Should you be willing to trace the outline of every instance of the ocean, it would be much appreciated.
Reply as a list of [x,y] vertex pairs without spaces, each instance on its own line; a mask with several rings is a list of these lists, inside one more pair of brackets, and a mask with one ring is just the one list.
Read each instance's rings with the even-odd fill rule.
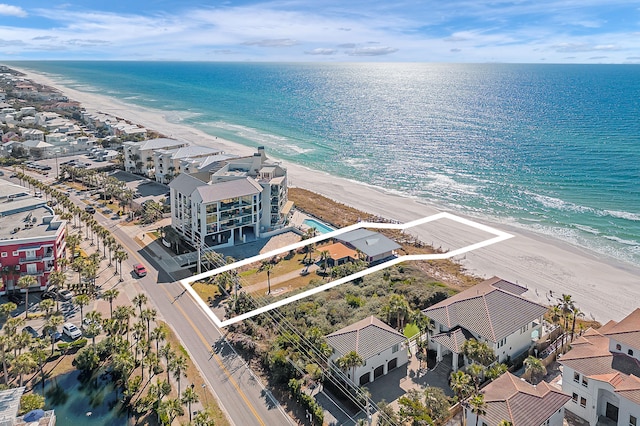
[[7,62],[45,74],[62,84],[79,90],[99,93],[162,112],[175,121],[248,146],[266,145],[268,155],[415,198],[448,210],[552,236],[594,252],[640,266],[640,67],[631,65],[427,64],[401,63],[373,63],[369,64],[154,62]]

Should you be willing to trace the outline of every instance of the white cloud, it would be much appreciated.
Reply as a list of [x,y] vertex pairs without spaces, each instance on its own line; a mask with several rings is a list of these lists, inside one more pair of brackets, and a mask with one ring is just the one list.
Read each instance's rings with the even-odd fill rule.
[[378,46],[374,47],[361,47],[345,52],[350,56],[379,56],[386,55],[394,53],[398,51],[398,49],[384,46]]
[[303,52],[308,55],[333,55],[337,53],[337,49],[327,48],[316,48],[309,51],[308,51]]
[[0,3],[0,15],[12,16],[21,17],[27,17],[27,14],[25,10],[17,6],[16,6]]

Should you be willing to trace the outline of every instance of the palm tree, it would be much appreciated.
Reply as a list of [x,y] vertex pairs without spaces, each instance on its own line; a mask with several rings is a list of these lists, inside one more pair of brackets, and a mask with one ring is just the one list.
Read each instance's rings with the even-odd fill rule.
[[328,262],[328,261],[331,257],[330,252],[326,250],[324,250],[320,252],[320,259],[323,264],[323,273],[326,279],[327,273],[326,273]]
[[174,398],[166,400],[160,403],[159,411],[161,411],[167,419],[167,424],[171,425],[176,417],[184,414],[184,410],[182,406],[181,400],[177,398],[173,399]]
[[8,377],[7,356],[7,351],[10,350],[11,342],[11,335],[0,335],[0,354],[4,375],[4,384],[8,386]]
[[271,262],[267,261],[263,261],[260,267],[259,271],[266,271],[267,275],[268,289],[267,294],[271,294],[270,275],[272,268],[273,270],[273,265]]
[[574,302],[571,295],[567,294],[563,294],[558,300],[558,304],[557,305],[561,311],[563,316],[563,329],[562,346],[564,350],[564,348],[566,335],[568,330],[568,325],[569,319],[574,309]]
[[159,343],[162,341],[166,340],[166,338],[168,334],[168,332],[166,328],[163,324],[160,325],[155,327],[151,333],[151,338],[155,340],[156,344],[156,352],[160,354],[159,347]]
[[37,284],[36,278],[30,275],[25,275],[20,277],[17,284],[20,289],[25,289],[25,319],[28,319],[29,303],[28,298],[29,292],[29,288]]
[[150,326],[150,322],[155,320],[157,316],[157,312],[155,309],[151,308],[147,308],[147,309],[142,310],[140,315],[140,319],[146,321],[147,337],[147,341],[149,345],[151,341],[150,331],[151,333]]
[[180,394],[181,381],[181,377],[187,377],[186,372],[188,366],[186,358],[181,355],[173,357],[168,368],[173,372],[174,376],[178,383],[178,394]]
[[191,386],[186,388],[182,395],[182,400],[181,398],[182,403],[188,405],[189,417],[189,422],[191,425],[192,419],[192,414],[191,405],[200,401],[197,393],[194,389],[194,385],[192,382]]
[[114,312],[114,318],[118,321],[123,322],[126,332],[127,338],[127,343],[129,340],[130,320],[131,316],[135,315],[135,311],[134,307],[121,305],[116,308]]
[[336,364],[341,370],[346,371],[350,368],[352,369],[352,373],[351,378],[352,382],[355,383],[355,374],[356,368],[363,365],[364,361],[362,357],[355,351],[352,351],[337,359],[336,360]]
[[121,283],[123,281],[122,272],[122,261],[128,259],[128,254],[126,251],[122,250],[117,250],[114,256],[120,268],[120,279]]
[[44,327],[45,331],[49,333],[51,340],[51,355],[55,354],[54,353],[55,337],[55,332],[57,331],[59,326],[63,324],[64,320],[63,316],[59,315],[54,315],[49,317],[46,322]]
[[140,312],[140,317],[142,314],[142,306],[146,304],[148,301],[148,299],[146,295],[142,293],[138,293],[132,300],[133,304],[138,307]]
[[486,371],[486,368],[480,364],[473,363],[466,368],[467,372],[472,378],[474,385],[476,393],[479,392],[479,387],[483,376]]
[[13,367],[15,371],[19,376],[19,386],[22,387],[23,385],[23,375],[32,373],[37,367],[37,363],[36,362],[30,353],[25,353],[20,355],[15,359]]
[[476,394],[469,399],[468,403],[471,408],[471,410],[476,416],[476,426],[478,426],[479,421],[479,417],[486,414],[486,409],[485,411],[486,404],[484,401],[484,394]]
[[43,299],[39,304],[39,308],[44,312],[46,317],[49,317],[51,314],[56,302],[54,300],[50,299]]
[[119,294],[119,290],[113,288],[107,290],[103,292],[103,297],[109,302],[110,310],[110,318],[113,318],[113,301],[117,298]]
[[575,305],[574,308],[572,312],[572,320],[571,337],[571,341],[573,341],[574,337],[575,330],[576,320],[579,317],[584,317],[584,313],[578,308]]
[[90,303],[90,299],[88,295],[84,294],[80,294],[74,298],[74,303],[79,307],[81,315],[81,324],[83,321],[84,317],[83,312],[84,306],[86,306]]
[[172,348],[170,342],[169,342],[161,348],[159,352],[160,356],[164,357],[167,367],[166,371],[167,375],[167,381],[171,380],[170,379],[170,367],[172,359],[176,357],[175,353]]
[[530,374],[532,384],[537,384],[540,380],[547,372],[546,368],[539,359],[533,356],[528,356],[523,363],[525,367],[525,374]]
[[471,393],[472,389],[471,383],[472,379],[470,375],[467,374],[459,370],[452,373],[450,377],[450,387],[456,396],[459,402],[461,402]]

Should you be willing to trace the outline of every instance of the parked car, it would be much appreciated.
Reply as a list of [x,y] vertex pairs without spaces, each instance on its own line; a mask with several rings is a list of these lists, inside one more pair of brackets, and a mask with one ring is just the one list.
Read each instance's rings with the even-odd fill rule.
[[14,303],[19,306],[23,304],[25,302],[23,297],[21,293],[17,292],[16,292],[8,295],[8,300]]
[[42,293],[41,298],[42,299],[50,299],[57,300],[58,296],[56,292],[50,291],[46,291]]
[[82,327],[85,331],[91,324],[96,324],[97,327],[100,331],[102,328],[102,326],[99,321],[92,320],[88,318],[85,317],[82,322]]
[[39,334],[38,333],[32,326],[27,326],[23,328],[22,331],[25,332],[29,333],[32,337],[37,338],[39,338]]
[[147,275],[147,271],[144,265],[142,264],[137,264],[135,265],[134,265],[133,269],[137,276],[141,278]]
[[71,291],[67,290],[61,290],[56,294],[63,300],[69,301],[70,300],[73,298],[73,294]]
[[96,213],[96,211],[95,207],[91,206],[86,206],[85,209],[86,212],[92,214]]
[[78,339],[82,334],[81,330],[73,324],[71,323],[65,323],[63,326],[63,333],[72,339]]
[[62,333],[55,329],[48,329],[48,331],[43,331],[42,338],[46,338],[55,340],[56,341],[60,340],[62,337]]

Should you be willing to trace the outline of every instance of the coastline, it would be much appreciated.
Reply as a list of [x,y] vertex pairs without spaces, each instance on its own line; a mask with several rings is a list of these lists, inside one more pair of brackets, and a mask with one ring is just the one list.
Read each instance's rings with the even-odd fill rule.
[[[561,293],[570,294],[588,318],[594,318],[603,323],[610,319],[619,320],[636,308],[635,301],[640,299],[640,268],[608,258],[599,258],[594,254],[559,240],[532,233],[512,226],[481,221],[512,234],[515,238],[466,254],[462,259],[458,259],[468,272],[486,278],[496,275],[530,288],[524,296],[544,304],[552,304]],[[373,214],[404,222],[440,212],[437,208],[416,200],[387,192],[383,190],[283,161],[283,165],[288,168],[290,185],[313,191],[339,202]],[[83,92],[66,87],[44,75],[27,70],[9,66],[24,73],[28,79],[56,88],[70,98],[81,103],[88,110],[105,112],[137,123],[171,137],[188,141],[193,144],[216,147],[233,154],[248,155],[253,154],[253,148],[218,138],[188,126],[169,122],[167,112],[151,110],[98,94]],[[464,239],[465,230],[461,229],[457,232],[445,224],[437,224],[417,235],[425,242],[444,249],[457,249],[456,243]],[[549,297],[549,291],[553,291],[553,297]]]

